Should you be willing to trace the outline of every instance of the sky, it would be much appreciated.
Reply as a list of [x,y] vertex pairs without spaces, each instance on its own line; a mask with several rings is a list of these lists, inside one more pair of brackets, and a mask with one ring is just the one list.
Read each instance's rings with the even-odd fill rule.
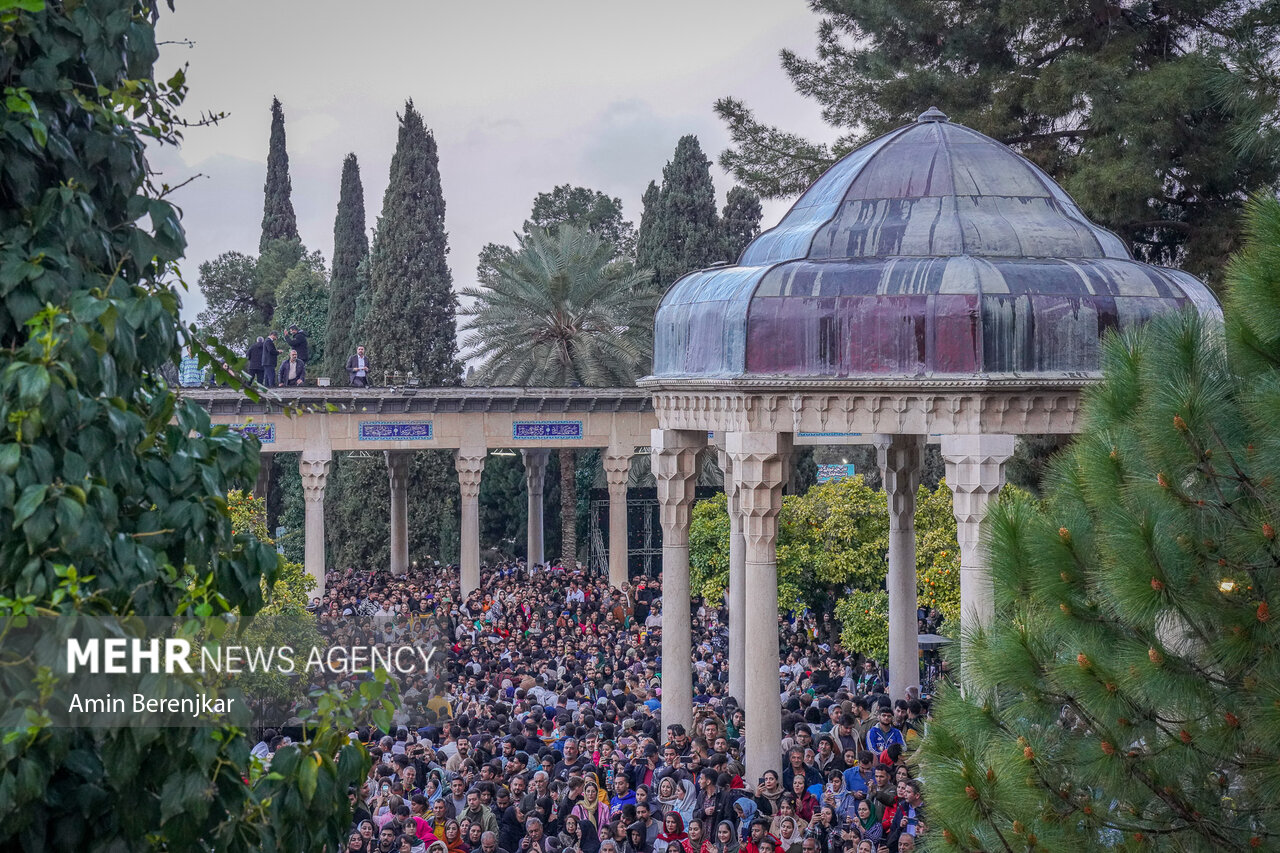
[[[192,290],[184,296],[183,318],[192,321],[205,304],[196,287],[199,264],[231,249],[255,255],[259,239],[272,96],[283,102],[295,210],[303,243],[331,259],[341,164],[348,151],[359,157],[371,234],[381,207],[397,131],[397,114],[411,97],[438,142],[454,287],[472,285],[478,252],[486,242],[511,243],[538,193],[569,182],[622,198],[625,218],[639,223],[641,195],[650,180],[659,180],[680,136],[694,132],[713,162],[728,143],[728,133],[712,109],[717,97],[742,98],[763,120],[816,139],[832,139],[815,105],[795,93],[778,60],[783,47],[811,56],[818,19],[803,0],[657,0],[636,4],[591,0],[440,2],[436,0],[367,0],[357,3],[322,0],[188,0],[160,17],[161,74],[189,65],[186,116],[226,113],[216,125],[187,129],[182,147],[152,149],[150,163],[170,186],[195,177],[171,198],[182,210],[189,244],[182,270]],[[777,222],[793,200],[765,202],[764,228]],[[715,164],[711,170],[721,205],[733,180]]]

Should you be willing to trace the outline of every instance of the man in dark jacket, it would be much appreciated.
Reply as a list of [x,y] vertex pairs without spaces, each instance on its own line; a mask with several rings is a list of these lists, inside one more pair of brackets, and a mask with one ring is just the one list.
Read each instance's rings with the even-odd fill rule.
[[305,363],[309,361],[309,345],[306,331],[300,331],[296,325],[291,325],[288,330],[285,340],[293,350],[297,351],[299,360]]
[[266,379],[264,373],[264,367],[265,351],[264,340],[263,336],[258,336],[255,342],[248,347],[247,354],[247,368],[252,380],[260,384],[266,384]]
[[268,335],[264,342],[263,369],[265,380],[264,384],[268,387],[274,387],[277,383],[277,379],[279,359],[279,351],[276,345],[277,333],[273,330]]
[[288,360],[281,365],[279,372],[279,384],[283,386],[301,386],[305,384],[305,362],[299,357],[299,353],[291,348]]

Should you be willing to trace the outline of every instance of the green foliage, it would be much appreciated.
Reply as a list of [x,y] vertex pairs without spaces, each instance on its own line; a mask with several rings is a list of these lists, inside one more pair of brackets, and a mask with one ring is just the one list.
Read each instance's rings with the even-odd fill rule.
[[[958,630],[960,614],[960,554],[957,538],[957,527],[953,509],[953,496],[944,481],[931,491],[923,484],[917,493],[915,518],[916,540],[916,561],[918,606],[936,609],[944,616],[944,629],[951,635]],[[1011,489],[1007,485],[1001,494],[1002,500]]]
[[266,178],[264,185],[264,212],[259,250],[260,254],[265,253],[269,243],[276,240],[299,240],[296,218],[291,199],[291,184],[285,134],[283,108],[278,98],[273,98],[271,109],[272,116]]
[[[652,355],[651,321],[655,295],[645,286],[647,275],[615,263],[616,249],[594,233],[563,223],[554,233],[535,227],[521,242],[518,252],[498,261],[494,279],[485,287],[465,289],[463,293],[475,301],[466,311],[468,359],[483,359],[472,380],[478,384],[558,387],[631,385],[648,370]],[[564,560],[577,559],[577,516],[574,454],[571,449],[560,450],[561,555]]]
[[726,495],[722,492],[709,498],[698,501],[692,509],[689,537],[691,589],[694,595],[700,595],[713,605],[720,605],[727,586],[729,570],[730,528]]
[[734,261],[754,238],[759,235],[762,216],[761,200],[757,194],[740,186],[734,186],[728,193],[721,220],[722,239],[724,243],[724,260]]
[[535,197],[530,218],[523,225],[524,236],[528,236],[535,228],[553,232],[561,225],[570,225],[589,231],[611,246],[618,257],[630,257],[634,255],[636,238],[634,225],[623,218],[621,199],[586,188],[565,184],[554,188],[550,193],[540,193]]
[[[277,648],[287,645],[296,651],[314,648],[324,648],[327,644],[317,628],[314,615],[306,610],[316,580],[306,573],[301,563],[290,559],[282,562],[278,573],[272,584],[263,583],[267,604],[256,616],[247,620],[232,642],[252,648]],[[281,723],[290,715],[286,712],[305,697],[305,684],[301,673],[287,674],[272,670],[252,672],[247,671],[235,677],[235,684],[243,690],[257,712],[259,720],[268,725]],[[239,490],[231,490],[226,497],[234,530],[250,533],[266,545],[273,545],[266,526],[266,501]]]
[[524,467],[520,456],[497,456],[490,454],[486,460],[479,494],[479,516],[480,540],[483,546],[493,547],[507,554],[524,557],[527,550],[527,528],[526,524],[527,492]]
[[369,256],[363,189],[356,154],[350,153],[344,160],[341,177],[340,192],[334,227],[334,247],[324,348],[327,358],[325,372],[332,378],[346,378],[345,362],[355,351],[354,331],[357,326],[357,303],[368,277],[361,275],[361,266]]
[[849,653],[862,655],[877,661],[886,661],[888,657],[888,595],[883,589],[869,590],[854,590],[843,597],[835,607],[835,617],[841,625],[840,639],[843,646]]
[[[309,333],[309,359],[316,364],[323,364],[326,353],[328,311],[330,298],[329,284],[321,254],[317,251],[301,258],[283,277],[276,289],[275,328],[286,329],[293,324]],[[287,344],[281,343],[282,359],[287,357]]]
[[[379,453],[372,459],[351,458],[339,453],[335,458],[326,492],[326,522],[328,565],[343,568],[369,569],[389,566],[389,539],[390,512],[388,476],[385,461]],[[410,560],[440,559],[443,563],[455,562],[458,551],[457,517],[459,502],[459,487],[451,452],[420,451],[415,453],[409,470],[407,507]]]
[[1238,243],[1236,224],[1247,194],[1274,186],[1280,174],[1280,127],[1276,120],[1280,84],[1274,49],[1280,30],[1280,9],[1272,2],[1219,0],[1190,3],[1136,4],[1042,3],[1025,0],[955,3],[948,0],[816,0],[810,4],[820,15],[817,55],[810,60],[784,49],[781,62],[797,91],[817,102],[827,123],[844,133],[833,145],[815,144],[759,121],[740,100],[722,98],[715,107],[729,128],[733,143],[720,162],[743,183],[768,198],[802,192],[837,156],[913,118],[935,103],[954,119],[1012,146],[1057,179],[1090,217],[1117,231],[1147,261],[1179,264],[1197,274],[1219,279],[1223,261]]
[[710,161],[703,152],[696,136],[687,134],[678,141],[672,160],[664,167],[662,184],[655,197],[651,187],[644,195],[645,212],[642,217],[637,246],[637,266],[654,272],[654,285],[663,290],[685,273],[725,260],[725,242],[715,204],[715,192],[710,173]]
[[253,773],[244,732],[234,728],[69,728],[49,725],[49,710],[67,707],[73,685],[54,671],[39,672],[29,656],[36,633],[23,625],[33,619],[62,636],[74,625],[100,636],[160,637],[180,618],[185,636],[215,635],[227,612],[249,618],[264,608],[263,584],[279,577],[279,559],[270,547],[235,526],[224,496],[231,485],[254,481],[259,463],[256,441],[212,423],[203,409],[175,397],[158,377],[183,342],[196,345],[205,360],[230,357],[180,332],[177,294],[165,276],[186,246],[178,212],[148,180],[145,142],[177,144],[185,72],[163,83],[152,76],[157,52],[149,4],[111,0],[46,5],[25,0],[0,12],[0,79],[5,87],[6,115],[0,130],[0,528],[7,532],[0,544],[0,658],[0,686],[7,708],[27,708],[25,726],[9,730],[0,743],[0,842],[6,849],[228,851],[337,849],[351,820],[345,788],[366,776],[368,759],[345,736],[356,720],[388,722],[395,690],[375,681],[348,703],[329,696],[319,702],[312,741],[297,746],[265,776]]
[[888,515],[885,495],[867,486],[861,476],[816,485],[804,494],[785,497],[779,519],[778,565],[779,569],[779,605],[787,610],[808,607],[816,613],[828,613],[846,587],[868,590],[882,587],[887,569]]
[[381,369],[414,374],[427,386],[458,385],[462,370],[458,360],[455,321],[457,302],[447,261],[448,245],[444,226],[445,206],[440,179],[437,145],[410,99],[399,119],[398,138],[371,252],[368,312],[355,336],[366,343],[368,358]]
[[269,329],[275,309],[274,284],[262,287],[256,271],[257,259],[238,252],[226,252],[212,260],[200,263],[198,285],[205,298],[207,308],[197,316],[200,327],[232,347],[238,347],[242,353],[249,342]]
[[[863,645],[846,647],[866,654],[866,637],[878,637],[876,625],[887,622],[887,598],[881,599],[887,567],[888,531],[887,503],[883,492],[871,489],[860,475],[846,480],[833,481],[810,488],[804,495],[785,495],[779,519],[778,563],[780,612],[807,607],[819,615],[832,612]],[[950,490],[943,482],[932,490],[922,485],[917,495],[916,524],[918,599],[923,606],[939,608],[949,630],[959,623],[959,551]],[[729,523],[726,496],[720,494],[694,504],[690,532],[691,588],[715,604],[720,602],[728,583]],[[850,627],[845,617],[858,617],[858,626]],[[1004,493],[1027,494],[1007,486]]]
[[1226,325],[1186,315],[1162,319],[1106,343],[1103,381],[1085,400],[1083,431],[1053,466],[1043,507],[1022,499],[1000,503],[990,514],[997,617],[991,626],[968,638],[963,671],[967,698],[949,692],[940,703],[924,749],[924,771],[930,779],[930,820],[962,849],[994,849],[1014,826],[1047,849],[1244,850],[1277,846],[1276,806],[1280,792],[1280,660],[1273,608],[1278,558],[1275,536],[1280,437],[1280,354],[1259,310],[1280,295],[1280,267],[1253,264],[1280,243],[1280,204],[1271,199],[1254,203],[1245,251],[1229,270],[1230,307],[1250,313]]
[[309,255],[298,238],[282,238],[269,242],[257,260],[239,252],[227,252],[200,265],[199,286],[206,299],[206,309],[198,317],[200,327],[241,352],[255,338],[281,326],[277,316],[280,286],[296,266],[303,265],[307,270],[323,272],[323,261],[318,252]]

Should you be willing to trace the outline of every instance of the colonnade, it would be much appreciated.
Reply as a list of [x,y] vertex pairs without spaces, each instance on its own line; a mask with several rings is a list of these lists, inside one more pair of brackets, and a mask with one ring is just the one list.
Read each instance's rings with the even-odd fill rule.
[[[741,702],[746,712],[746,778],[759,778],[766,769],[776,768],[781,727],[776,553],[779,515],[794,441],[792,432],[732,431],[724,434],[719,447],[730,514],[729,647],[729,693]],[[697,473],[697,455],[707,445],[706,431],[654,429],[651,446],[663,534],[662,724],[692,726],[692,691],[689,558],[689,524]],[[914,513],[926,437],[922,435],[876,435],[875,440],[891,517],[887,587],[889,594],[889,675],[891,695],[898,699],[919,683]],[[1004,484],[1004,466],[1015,446],[1012,434],[943,435],[941,443],[948,485],[953,492],[961,559],[962,631],[975,624],[989,624],[994,611],[989,562],[983,550],[982,522],[988,505]]]
[[[776,556],[779,514],[795,439],[792,432],[740,430],[721,433],[718,442],[730,514],[729,631],[729,691],[747,710],[747,778],[757,778],[775,763],[781,727]],[[689,551],[689,530],[698,474],[698,455],[708,444],[707,430],[653,429],[651,439],[652,468],[656,480],[663,540],[662,723],[693,726]],[[874,436],[888,504],[890,527],[887,587],[889,595],[889,675],[891,696],[900,697],[918,681],[914,510],[926,437],[917,433]],[[1004,484],[1004,465],[1014,449],[1015,436],[1004,434],[942,435],[941,442],[947,482],[953,493],[960,556],[961,628],[989,623],[994,613],[992,581],[981,535],[987,506]],[[461,588],[464,596],[479,586],[479,495],[488,448],[464,443],[453,452],[461,497]],[[324,595],[324,498],[332,452],[304,449],[299,462],[305,501],[305,565]],[[609,489],[609,574],[611,586],[620,587],[627,579],[627,532],[626,487],[634,446],[609,445],[602,456]],[[408,571],[407,488],[411,450],[383,451],[388,474],[391,512],[391,573]],[[544,563],[543,505],[548,448],[522,449],[528,495],[528,555],[531,563]]]
[[[479,495],[488,448],[481,446],[459,448],[453,452],[460,490],[460,587],[464,597],[480,585]],[[299,468],[303,484],[305,507],[304,569],[317,581],[313,596],[323,596],[325,584],[325,546],[324,497],[331,465],[331,452],[304,450],[300,455]],[[628,531],[626,489],[634,447],[610,446],[604,450],[603,461],[609,488],[609,578],[612,586],[620,587],[627,579],[627,553]],[[405,574],[409,568],[407,506],[409,468],[414,451],[383,451],[388,476],[390,499],[390,570],[393,575]],[[543,504],[546,468],[550,451],[544,448],[522,449],[528,495],[527,550],[529,564],[545,564]]]

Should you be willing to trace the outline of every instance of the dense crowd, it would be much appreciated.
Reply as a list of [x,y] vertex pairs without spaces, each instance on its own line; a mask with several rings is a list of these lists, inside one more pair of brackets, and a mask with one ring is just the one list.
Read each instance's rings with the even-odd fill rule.
[[[774,768],[757,779],[744,779],[745,711],[727,692],[727,610],[693,601],[694,730],[661,726],[661,578],[611,590],[604,580],[576,572],[514,564],[483,573],[481,588],[462,600],[453,567],[416,569],[396,578],[384,572],[330,572],[324,598],[313,603],[321,630],[333,644],[431,647],[438,651],[434,670],[400,677],[402,702],[391,733],[358,731],[374,758],[369,779],[351,794],[355,815],[349,850],[418,853],[734,853],[907,853],[922,844],[927,832],[919,783],[907,758],[925,723],[927,705],[914,695],[892,704],[884,692],[884,676],[874,662],[853,659],[828,639],[827,627],[804,615],[779,620],[782,726]],[[258,751],[268,753],[282,740],[269,731]]]

